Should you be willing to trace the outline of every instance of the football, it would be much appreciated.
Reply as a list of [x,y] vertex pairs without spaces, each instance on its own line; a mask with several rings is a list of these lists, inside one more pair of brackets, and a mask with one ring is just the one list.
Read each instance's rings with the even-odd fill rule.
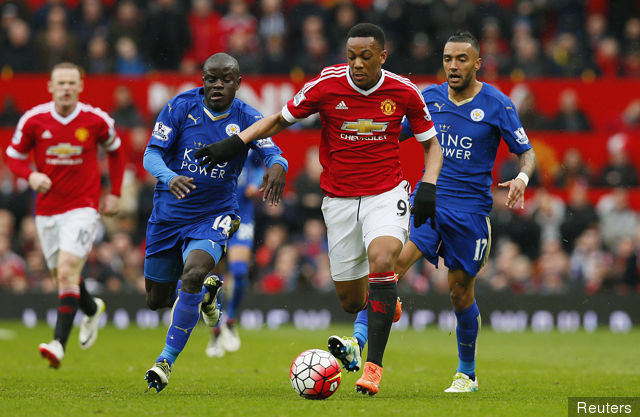
[[331,396],[339,387],[341,380],[341,368],[338,362],[329,352],[319,349],[309,349],[299,354],[292,363],[290,370],[290,377],[291,383],[295,391],[302,397],[308,399],[325,399]]

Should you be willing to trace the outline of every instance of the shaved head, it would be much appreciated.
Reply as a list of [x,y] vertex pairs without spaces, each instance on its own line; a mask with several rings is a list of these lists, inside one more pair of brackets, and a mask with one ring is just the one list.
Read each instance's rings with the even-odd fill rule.
[[204,63],[203,70],[206,72],[207,69],[211,70],[215,68],[216,69],[223,69],[223,68],[231,70],[235,76],[240,76],[240,71],[238,61],[230,55],[225,53],[216,53],[208,58]]
[[206,60],[203,67],[203,87],[205,104],[210,108],[216,112],[223,111],[229,108],[232,104],[242,79],[240,75],[239,65],[236,59],[230,55],[225,53],[216,53]]

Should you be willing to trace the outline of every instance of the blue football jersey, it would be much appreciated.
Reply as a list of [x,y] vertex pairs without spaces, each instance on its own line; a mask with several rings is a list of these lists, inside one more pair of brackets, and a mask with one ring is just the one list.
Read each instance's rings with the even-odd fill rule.
[[199,218],[209,216],[213,213],[238,212],[238,205],[236,193],[238,177],[242,170],[250,148],[254,148],[262,159],[269,155],[280,155],[281,151],[270,138],[262,139],[247,145],[246,150],[230,162],[219,164],[209,172],[198,165],[199,161],[193,155],[199,148],[224,139],[233,134],[238,133],[263,117],[256,109],[236,98],[226,112],[216,113],[204,105],[203,87],[199,87],[180,94],[169,101],[159,114],[148,145],[161,148],[163,152],[163,159],[169,169],[180,175],[194,178],[195,188],[181,201],[171,194],[167,185],[161,182],[156,185],[154,196],[154,205],[150,221],[155,222],[162,222],[166,221],[190,223]]
[[[507,96],[491,85],[484,83],[482,89],[473,99],[462,104],[453,102],[448,95],[448,83],[432,85],[422,91],[426,103],[437,131],[437,135],[443,151],[443,165],[437,183],[437,205],[448,208],[485,215],[489,215],[493,202],[491,191],[492,180],[492,172],[500,139],[503,138],[512,153],[519,155],[532,147],[523,128],[514,105]],[[405,120],[403,124],[403,134],[412,135],[409,123]]]
[[250,151],[244,165],[244,167],[238,179],[237,197],[239,206],[239,214],[242,220],[242,223],[253,223],[254,204],[254,200],[250,199],[246,197],[245,190],[249,185],[253,185],[257,187],[261,186],[263,177],[265,173],[265,168],[263,163],[256,151]]

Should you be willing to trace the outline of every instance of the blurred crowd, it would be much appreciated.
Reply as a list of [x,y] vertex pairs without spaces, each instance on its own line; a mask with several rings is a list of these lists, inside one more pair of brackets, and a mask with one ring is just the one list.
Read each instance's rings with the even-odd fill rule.
[[455,30],[468,29],[479,39],[484,63],[480,76],[488,80],[498,76],[510,76],[518,79],[547,76],[562,77],[640,77],[640,3],[632,0],[323,0],[6,0],[0,3],[0,67],[3,72],[46,72],[58,61],[79,62],[89,74],[111,73],[132,76],[158,71],[180,71],[187,74],[198,72],[204,60],[213,53],[225,51],[238,58],[243,73],[315,75],[322,67],[344,61],[344,41],[349,28],[360,21],[371,21],[383,27],[388,37],[387,48],[391,55],[384,67],[399,74],[436,74],[441,68],[441,50],[447,37]]
[[[435,74],[441,66],[441,48],[451,31],[466,27],[479,37],[484,61],[482,79],[509,75],[516,80],[543,76],[592,77],[640,76],[640,2],[592,0],[381,0],[293,1],[271,0],[186,1],[170,0],[0,0],[0,74],[48,71],[53,63],[65,60],[80,62],[87,73],[135,76],[157,71],[178,71],[184,74],[199,73],[202,62],[214,51],[227,51],[238,59],[243,73],[314,75],[324,66],[343,61],[345,34],[354,23],[365,20],[379,23],[387,32],[390,57],[384,67],[398,73]],[[579,149],[567,149],[556,167],[542,165],[530,183],[525,210],[506,210],[504,190],[494,189],[491,256],[479,276],[477,290],[541,294],[561,294],[575,291],[628,293],[639,291],[640,220],[628,201],[638,185],[638,172],[630,158],[627,133],[640,131],[640,99],[634,99],[608,127],[607,162],[599,167],[588,166]],[[251,279],[254,290],[271,293],[306,290],[332,291],[325,230],[320,209],[322,196],[317,148],[310,148],[303,171],[287,180],[291,187],[283,203],[275,208],[258,203]],[[153,123],[134,104],[130,89],[124,84],[114,90],[114,107],[108,110],[126,137],[128,162],[121,201],[121,215],[104,220],[82,275],[92,291],[143,293],[144,238],[147,220],[151,212],[155,180],[142,168],[142,157]],[[0,290],[19,293],[33,291],[56,292],[56,287],[45,266],[31,213],[34,196],[25,182],[14,178],[0,163]],[[575,91],[567,88],[559,94],[558,113],[551,116],[539,113],[534,95],[521,83],[510,92],[526,131],[593,131]],[[400,291],[448,293],[446,269],[419,260],[402,281]],[[9,96],[2,107],[0,126],[14,126],[24,109],[16,109]],[[518,160],[508,159],[498,167],[499,181],[517,176]]]

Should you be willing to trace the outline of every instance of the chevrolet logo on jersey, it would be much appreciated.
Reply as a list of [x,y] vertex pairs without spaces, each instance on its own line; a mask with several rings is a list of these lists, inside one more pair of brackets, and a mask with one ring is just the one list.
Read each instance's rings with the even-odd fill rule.
[[52,155],[56,156],[60,158],[66,158],[79,155],[82,153],[82,146],[73,146],[69,143],[60,143],[60,144],[53,146],[48,147],[46,151],[46,155]]
[[385,132],[388,126],[388,122],[376,122],[372,119],[359,119],[354,122],[349,122],[347,121],[343,122],[341,129],[346,131],[357,132],[358,135],[368,135],[377,132]]

